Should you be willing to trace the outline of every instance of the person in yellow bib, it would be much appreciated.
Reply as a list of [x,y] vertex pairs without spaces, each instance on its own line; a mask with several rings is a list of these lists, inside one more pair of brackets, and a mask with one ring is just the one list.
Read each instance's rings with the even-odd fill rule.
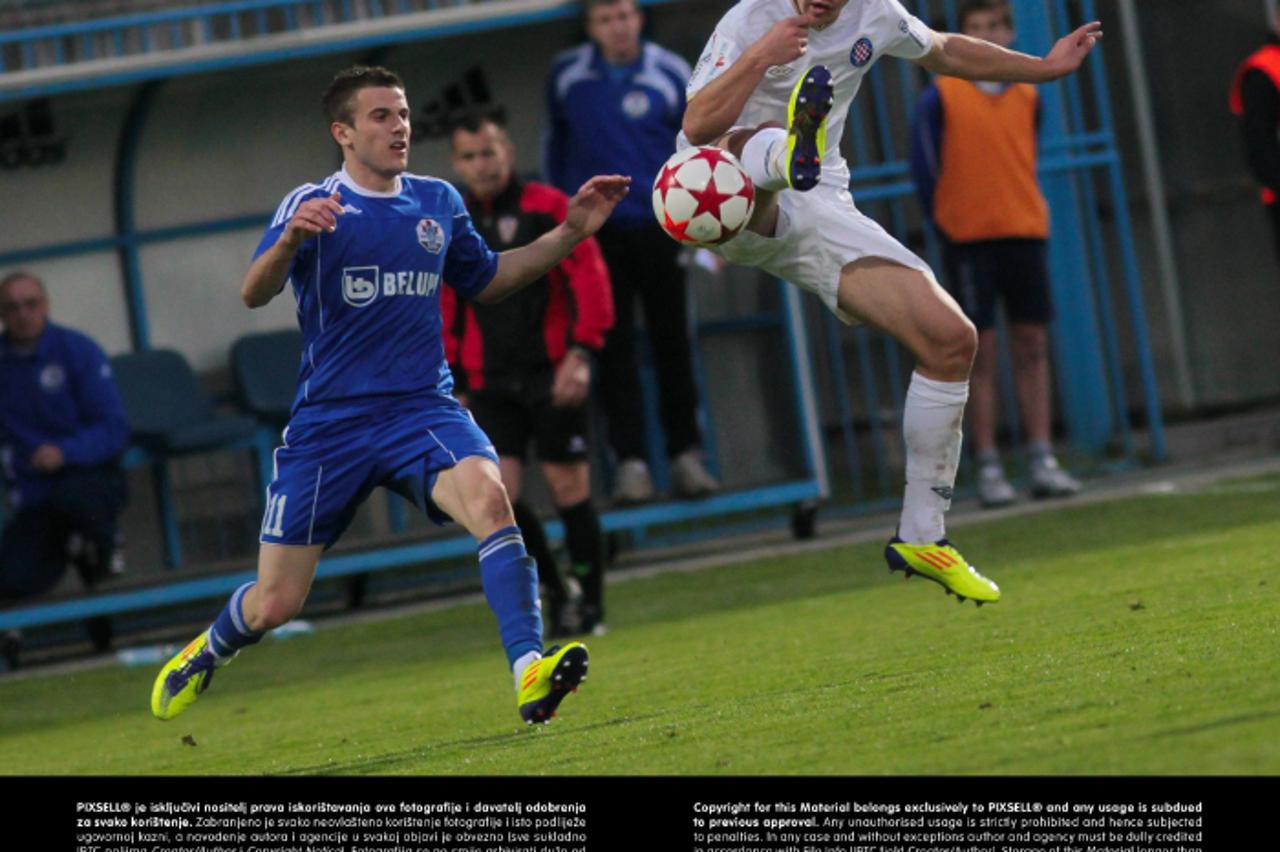
[[[917,104],[911,147],[912,169],[921,201],[944,243],[944,284],[978,330],[979,341],[970,381],[969,423],[978,470],[978,495],[983,507],[1011,504],[1017,495],[1005,475],[997,444],[998,378],[997,308],[1002,303],[1010,326],[1015,387],[1027,437],[1031,494],[1035,497],[1058,497],[1077,493],[1082,485],[1057,462],[1051,443],[1051,385],[1048,355],[1048,326],[1053,318],[1046,247],[1049,231],[1049,211],[1036,179],[1039,99],[1036,89],[1030,84],[973,81],[940,75],[922,94]],[[966,0],[959,8],[960,32],[1008,48],[1014,41],[1012,10],[1007,0]]]

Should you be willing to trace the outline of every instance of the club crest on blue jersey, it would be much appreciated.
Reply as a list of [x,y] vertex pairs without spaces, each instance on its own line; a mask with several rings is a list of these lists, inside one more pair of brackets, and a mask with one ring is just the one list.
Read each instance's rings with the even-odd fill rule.
[[638,90],[630,91],[623,99],[621,104],[624,114],[633,119],[643,118],[650,110],[651,104],[649,97],[645,92]]
[[344,267],[342,275],[342,293],[344,301],[351,306],[359,308],[368,305],[377,297],[379,289],[380,271],[378,266]]
[[443,229],[434,219],[427,218],[419,221],[416,227],[417,240],[424,249],[433,254],[439,254],[444,247],[445,237]]
[[61,365],[52,363],[45,366],[41,371],[39,377],[40,384],[43,390],[49,393],[55,393],[61,390],[66,382],[66,373],[64,369]]
[[850,53],[850,60],[853,66],[861,68],[869,63],[874,55],[874,49],[873,44],[870,39],[864,37],[857,40],[853,46]]

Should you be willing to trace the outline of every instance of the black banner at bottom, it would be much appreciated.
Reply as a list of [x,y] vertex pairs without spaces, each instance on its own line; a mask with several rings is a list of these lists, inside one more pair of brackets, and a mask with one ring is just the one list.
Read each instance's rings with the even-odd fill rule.
[[1272,834],[1268,803],[1278,786],[1274,778],[937,778],[700,778],[416,778],[5,778],[0,785],[13,832],[25,824],[42,848],[95,852],[582,852],[636,848],[706,852],[1195,852],[1252,848]]

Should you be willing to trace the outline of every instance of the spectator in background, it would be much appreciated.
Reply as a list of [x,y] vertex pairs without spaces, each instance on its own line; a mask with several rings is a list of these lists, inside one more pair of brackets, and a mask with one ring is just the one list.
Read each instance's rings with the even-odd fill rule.
[[[551,637],[604,631],[603,589],[605,558],[600,521],[590,498],[588,398],[592,367],[614,318],[608,273],[595,240],[588,238],[537,282],[501,303],[482,304],[459,299],[449,287],[441,291],[446,356],[455,377],[455,390],[498,450],[501,475],[530,555],[534,556],[549,605],[548,629]],[[521,180],[513,174],[516,150],[498,120],[473,116],[463,120],[451,132],[452,166],[462,181],[465,204],[477,230],[491,248],[500,251],[528,244],[564,220],[568,197],[550,186]],[[527,448],[532,440],[563,525],[573,572],[582,590],[581,608],[561,576],[537,514],[521,498]]]
[[[0,338],[0,463],[7,488],[7,522],[0,540],[0,603],[45,593],[58,584],[70,562],[90,589],[111,573],[123,570],[117,525],[118,516],[126,502],[126,481],[118,460],[129,437],[129,428],[106,354],[83,333],[49,322],[49,300],[42,280],[23,270],[0,278],[0,320],[5,328]],[[95,647],[102,651],[111,644],[110,622],[102,618],[86,622]],[[9,636],[6,653],[10,665],[16,665],[16,637]]]
[[[655,490],[647,463],[634,317],[637,296],[643,305],[660,391],[660,410],[676,496],[693,498],[713,493],[719,485],[704,467],[691,360],[685,275],[678,263],[678,245],[664,234],[654,218],[647,190],[627,196],[597,237],[612,277],[616,322],[600,358],[600,399],[608,424],[610,442],[618,461],[614,498],[619,504],[651,500]],[[631,176],[634,187],[650,188],[660,167],[674,151],[674,139],[682,123],[689,66],[682,58],[640,37],[644,17],[633,0],[585,0],[586,28],[591,41],[557,56],[548,83],[549,132],[544,155],[547,180],[568,194],[601,169]]]
[[1239,117],[1248,167],[1261,188],[1261,200],[1268,213],[1277,246],[1280,250],[1280,207],[1277,202],[1280,191],[1280,21],[1272,20],[1272,29],[1265,44],[1246,58],[1237,70],[1229,96],[1229,108]]
[[[976,82],[940,76],[923,92],[917,105],[910,156],[918,191],[928,215],[944,239],[944,283],[979,331],[979,344],[971,375],[969,418],[978,470],[978,493],[983,507],[1006,505],[1016,498],[1004,472],[997,447],[998,387],[997,303],[1002,301],[1011,326],[1013,362],[1017,394],[1027,433],[1032,495],[1038,498],[1076,494],[1081,484],[1058,464],[1051,445],[1051,397],[1047,326],[1053,317],[1046,253],[1049,226],[1048,207],[1036,181],[1038,102],[1037,90],[1029,84]],[[1008,48],[1014,41],[1012,9],[1006,0],[968,0],[959,7],[960,33]]]

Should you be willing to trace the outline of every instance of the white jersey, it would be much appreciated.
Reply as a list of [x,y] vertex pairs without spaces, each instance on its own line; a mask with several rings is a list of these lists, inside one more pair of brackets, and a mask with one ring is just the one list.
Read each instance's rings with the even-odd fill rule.
[[[801,74],[814,65],[825,65],[833,76],[835,102],[828,118],[827,148],[822,154],[822,184],[846,189],[851,175],[839,149],[848,111],[865,75],[878,58],[885,54],[913,60],[926,55],[933,45],[931,30],[896,0],[850,0],[835,21],[823,30],[810,29],[807,52],[789,64],[770,67],[733,125],[750,128],[769,121],[785,122],[790,95]],[[688,99],[718,77],[753,44],[761,39],[776,22],[798,15],[791,0],[741,0],[719,22],[693,71],[687,90]],[[680,149],[689,145],[682,132],[678,142]]]

